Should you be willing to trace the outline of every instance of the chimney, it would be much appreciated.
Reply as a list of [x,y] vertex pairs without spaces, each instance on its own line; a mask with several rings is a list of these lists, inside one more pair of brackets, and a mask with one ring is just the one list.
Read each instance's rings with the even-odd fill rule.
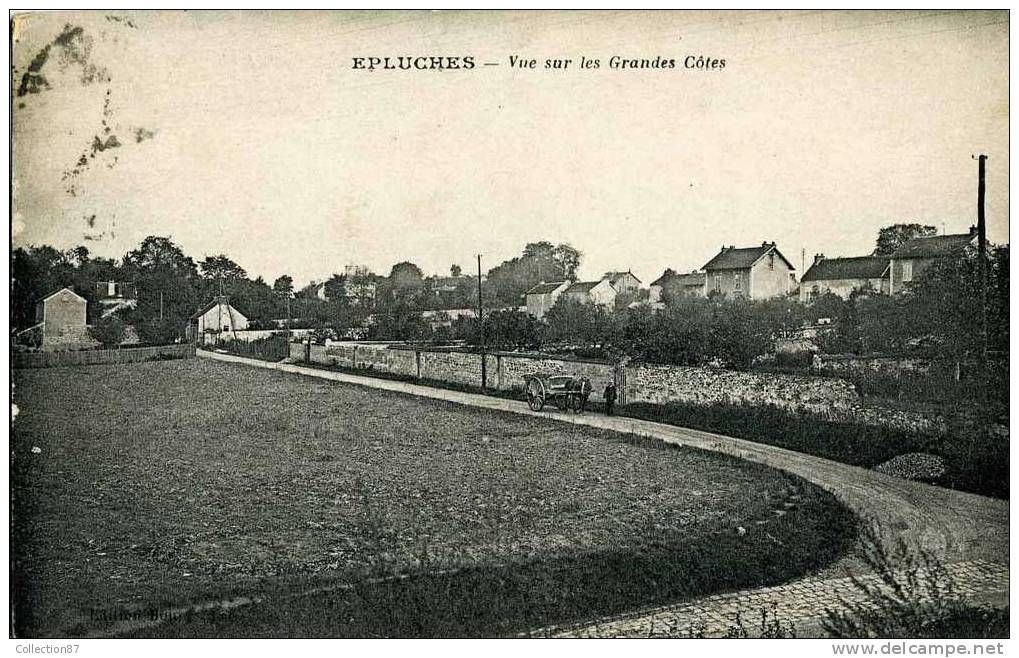
[[978,227],[972,224],[969,228],[969,236],[973,236],[978,234]]
[[816,253],[814,257],[814,264],[816,264],[822,261],[825,257],[823,253]]

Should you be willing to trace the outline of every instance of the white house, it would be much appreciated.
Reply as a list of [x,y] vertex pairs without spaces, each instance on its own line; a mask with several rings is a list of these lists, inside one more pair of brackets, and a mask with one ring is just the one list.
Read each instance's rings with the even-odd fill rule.
[[191,326],[198,336],[208,333],[228,332],[245,330],[248,326],[248,319],[239,311],[229,304],[228,296],[217,296],[201,309],[191,316]]
[[569,299],[572,299],[584,303],[593,303],[602,306],[613,306],[615,303],[617,291],[608,278],[604,278],[598,281],[578,282],[574,283],[562,293]]

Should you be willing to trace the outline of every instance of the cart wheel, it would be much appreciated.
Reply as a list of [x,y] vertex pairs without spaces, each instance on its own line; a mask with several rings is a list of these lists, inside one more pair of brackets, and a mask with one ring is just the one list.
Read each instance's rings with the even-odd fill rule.
[[539,395],[528,395],[528,402],[529,408],[533,411],[538,412],[542,410],[545,402],[543,397]]

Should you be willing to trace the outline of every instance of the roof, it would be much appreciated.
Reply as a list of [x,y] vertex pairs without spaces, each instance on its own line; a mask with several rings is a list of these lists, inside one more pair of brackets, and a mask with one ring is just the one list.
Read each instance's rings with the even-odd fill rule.
[[553,292],[565,283],[563,280],[558,282],[542,283],[535,286],[526,292],[525,295],[540,294],[548,294]]
[[639,283],[642,283],[640,279],[634,275],[631,271],[619,271],[615,272],[607,272],[603,278],[609,279],[610,283],[615,284],[619,280],[627,276],[631,277]]
[[194,320],[199,318],[213,308],[214,308],[222,303],[240,314],[240,311],[231,305],[230,305],[227,297],[224,296],[220,297],[215,297],[189,317]]
[[87,300],[83,297],[74,292],[71,288],[67,287],[63,287],[42,298],[39,302],[46,302],[51,298],[64,291],[68,291],[69,292],[80,300],[87,303]]
[[951,255],[959,252],[972,243],[976,235],[971,233],[912,238],[904,243],[892,254],[891,258],[931,258]]
[[762,246],[745,248],[723,247],[719,253],[700,269],[707,270],[719,270],[748,269],[769,252],[773,250],[786,264],[791,270],[796,268],[780,253],[773,242],[760,245]]
[[684,274],[679,274],[674,272],[666,271],[663,275],[649,285],[656,286],[663,286],[667,284],[683,286],[702,286],[705,281],[706,274],[702,272],[695,272]]
[[882,278],[889,267],[889,257],[865,256],[863,257],[835,258],[823,258],[813,264],[801,278],[803,282],[823,280],[867,279]]
[[563,292],[567,293],[588,293],[605,279],[596,281],[580,282],[574,283]]

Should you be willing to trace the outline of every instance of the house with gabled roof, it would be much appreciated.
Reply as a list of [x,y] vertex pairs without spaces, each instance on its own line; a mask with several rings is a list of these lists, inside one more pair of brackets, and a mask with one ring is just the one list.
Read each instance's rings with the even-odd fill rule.
[[593,303],[597,305],[610,307],[614,305],[618,292],[607,277],[597,281],[576,282],[569,286],[563,293],[567,298],[583,303]]
[[556,282],[543,282],[536,285],[530,289],[525,293],[526,305],[526,311],[535,318],[542,319],[558,300],[559,296],[570,286],[571,281],[558,281]]
[[248,326],[248,318],[229,303],[229,297],[221,295],[215,297],[197,311],[190,316],[189,330],[193,336],[201,340],[205,333],[219,334],[245,330]]
[[608,280],[616,290],[617,294],[634,294],[639,291],[642,283],[631,271],[606,272],[603,278]]
[[701,268],[706,274],[705,295],[723,295],[729,299],[764,299],[781,296],[788,294],[795,284],[795,267],[779,251],[774,242],[763,242],[760,247],[737,248],[733,246],[723,246],[718,254]]
[[854,291],[871,290],[887,294],[890,288],[890,258],[880,256],[871,256],[836,258],[827,258],[822,254],[816,254],[812,265],[801,277],[799,298],[801,302],[808,302],[826,294],[834,294],[847,300]]
[[894,294],[899,293],[930,265],[942,259],[962,257],[970,249],[976,249],[978,239],[977,228],[971,225],[969,233],[912,238],[904,243],[890,256],[889,293]]
[[703,297],[706,278],[705,273],[696,271],[685,274],[680,274],[671,269],[666,269],[663,275],[650,284],[649,291],[649,303],[654,306],[664,303],[665,296],[670,296],[674,298],[683,297]]

